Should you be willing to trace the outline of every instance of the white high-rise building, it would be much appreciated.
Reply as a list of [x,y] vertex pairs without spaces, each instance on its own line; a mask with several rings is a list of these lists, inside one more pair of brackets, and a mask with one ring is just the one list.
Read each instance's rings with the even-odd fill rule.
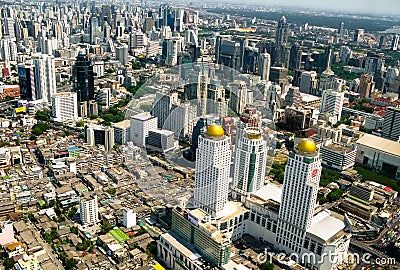
[[99,125],[92,124],[90,125],[85,126],[85,140],[89,145],[94,146],[99,145],[103,145],[105,149],[105,151],[110,151],[113,149],[114,143],[114,128],[101,126]]
[[123,211],[123,223],[124,227],[129,228],[136,226],[137,222],[137,219],[136,214],[132,209],[128,209],[124,208]]
[[237,140],[235,150],[234,172],[233,177],[233,197],[238,200],[242,201],[252,193],[257,191],[264,185],[267,156],[267,149],[266,142],[263,138],[261,128],[245,128],[243,134]]
[[77,99],[77,93],[73,92],[63,92],[61,93],[57,93],[53,95],[52,95],[51,99],[52,111],[52,116],[54,121],[62,122],[67,121],[73,121],[78,118]]
[[321,164],[320,154],[314,142],[308,139],[303,139],[297,146],[295,150],[291,152],[285,169],[284,182],[282,194],[282,200],[279,211],[277,238],[277,243],[285,250],[289,252],[294,252],[299,254],[302,250],[307,230],[310,229],[315,210],[318,190],[322,167]]
[[262,53],[261,55],[260,53],[259,60],[258,73],[261,77],[261,80],[269,81],[270,70],[271,64],[271,58],[270,54],[266,53]]
[[300,87],[300,92],[309,94],[313,94],[315,93],[317,88],[318,88],[318,84],[317,73],[314,71],[303,71],[301,74],[300,84],[299,89]]
[[194,202],[195,207],[199,207],[209,214],[213,217],[217,217],[221,216],[228,198],[229,186],[230,164],[231,162],[231,151],[230,147],[231,141],[230,136],[225,136],[223,128],[219,125],[212,124],[208,126],[205,134],[199,137],[198,146],[196,154],[195,179]]
[[131,141],[136,145],[141,147],[145,146],[146,142],[146,139],[150,130],[156,130],[157,128],[157,117],[150,115],[150,113],[146,112],[147,113],[143,113],[135,115],[131,117],[130,138]]
[[80,211],[80,217],[82,224],[86,225],[90,225],[97,224],[99,221],[98,212],[98,208],[97,195],[93,195],[91,196],[87,194],[86,195],[82,197],[81,196],[79,201]]
[[39,54],[33,61],[35,68],[35,74],[36,90],[41,94],[41,98],[51,103],[51,98],[56,92],[56,84],[55,67],[55,63],[54,56],[51,55]]
[[229,103],[229,109],[230,109],[239,114],[241,114],[246,106],[247,96],[248,89],[246,83],[247,82],[235,80],[231,86],[230,96]]
[[332,90],[324,90],[322,94],[322,99],[321,110],[319,110],[323,113],[328,113],[333,115],[336,116],[337,121],[340,121],[341,117],[344,99],[344,94],[343,92],[339,92]]

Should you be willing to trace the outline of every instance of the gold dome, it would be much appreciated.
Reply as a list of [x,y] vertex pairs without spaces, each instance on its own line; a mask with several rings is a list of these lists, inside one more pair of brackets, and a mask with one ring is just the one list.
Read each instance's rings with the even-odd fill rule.
[[297,146],[297,148],[299,151],[308,152],[316,152],[316,145],[314,141],[310,139],[302,139]]
[[219,137],[224,135],[224,130],[222,126],[220,125],[212,124],[207,127],[207,135],[210,136],[217,136]]

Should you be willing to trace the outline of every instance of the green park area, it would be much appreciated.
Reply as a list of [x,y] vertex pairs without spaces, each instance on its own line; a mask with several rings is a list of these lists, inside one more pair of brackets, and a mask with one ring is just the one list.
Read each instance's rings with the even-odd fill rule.
[[129,239],[129,238],[122,230],[118,228],[115,228],[108,233],[119,242],[123,242]]

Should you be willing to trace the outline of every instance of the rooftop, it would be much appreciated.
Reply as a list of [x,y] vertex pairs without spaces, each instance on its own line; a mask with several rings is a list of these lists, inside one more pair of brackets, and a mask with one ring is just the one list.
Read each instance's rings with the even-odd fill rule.
[[122,128],[129,128],[130,126],[130,120],[128,119],[129,120],[124,120],[120,122],[113,124],[113,127]]
[[375,149],[392,155],[400,157],[400,143],[369,134],[365,134],[364,136],[360,138],[357,142],[357,144],[367,147]]
[[138,114],[131,117],[131,119],[140,120],[140,121],[144,121],[154,118],[156,118],[148,113],[140,113],[142,114]]
[[272,184],[268,184],[266,185],[254,193],[256,196],[266,201],[271,200],[281,203],[282,193],[282,187]]
[[308,231],[308,233],[309,233],[323,240],[323,241],[327,241],[342,231],[345,227],[344,221],[338,219],[331,216],[329,211],[324,210],[314,216],[311,227]]

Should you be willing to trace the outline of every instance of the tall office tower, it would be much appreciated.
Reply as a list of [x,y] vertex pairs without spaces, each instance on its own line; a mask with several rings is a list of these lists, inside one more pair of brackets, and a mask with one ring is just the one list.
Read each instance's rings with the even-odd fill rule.
[[76,59],[76,61],[72,68],[72,73],[73,91],[77,93],[78,97],[78,102],[88,101],[90,100],[94,100],[94,76],[93,67],[88,57],[84,51],[80,51]]
[[289,154],[289,159],[285,169],[284,180],[282,195],[282,199],[279,211],[278,222],[278,227],[276,239],[279,246],[286,251],[300,254],[303,247],[307,231],[311,227],[315,209],[320,178],[322,169],[320,155],[314,142],[309,139],[303,139],[296,147],[294,151]]
[[242,113],[246,105],[248,89],[247,88],[246,82],[237,80],[235,80],[231,85],[230,90],[229,109],[233,110],[235,113],[240,114]]
[[300,84],[299,89],[300,87],[300,92],[310,94],[315,94],[318,87],[318,83],[317,74],[315,71],[303,71],[301,74],[300,80]]
[[266,53],[262,53],[261,55],[260,53],[258,64],[258,75],[262,76],[261,77],[261,80],[269,81],[270,70],[271,64],[271,58],[270,54]]
[[276,110],[281,108],[283,104],[281,97],[282,93],[281,88],[278,84],[274,83],[267,87],[266,95],[266,104],[273,119],[274,121],[275,119],[275,114]]
[[302,60],[302,53],[303,53],[298,43],[295,43],[290,49],[289,66],[287,67],[291,70],[300,69]]
[[353,41],[356,42],[360,41],[360,40],[364,34],[364,29],[356,29],[354,34]]
[[264,185],[267,154],[267,148],[266,143],[262,136],[262,132],[260,128],[245,128],[242,136],[236,139],[233,181],[233,188],[232,193],[234,198],[240,201],[244,201],[252,193],[257,191]]
[[373,77],[373,79],[375,83],[375,88],[382,92],[383,89],[383,85],[384,81],[383,77],[385,66],[384,68],[385,64],[384,54],[382,53],[377,54],[375,53],[368,52],[367,55],[365,62],[365,69],[366,73]]
[[391,50],[396,51],[398,50],[400,37],[399,35],[393,35],[393,37],[391,45]]
[[180,52],[181,41],[178,39],[164,39],[162,43],[162,57],[165,61],[165,65],[171,66],[175,66],[177,64],[178,58],[177,59],[179,50]]
[[198,103],[197,101],[198,107],[198,116],[202,116],[207,114],[207,110],[206,105],[207,107],[208,78],[208,73],[205,69],[204,65],[202,63],[200,70],[200,71],[197,76],[197,95]]
[[107,21],[105,21],[103,25],[104,41],[106,41],[110,39],[111,35],[111,27]]
[[341,117],[344,99],[344,92],[339,92],[331,90],[326,90],[322,93],[322,97],[321,112],[323,113],[327,113],[332,114],[336,116],[337,121],[340,121]]
[[51,100],[51,96],[56,93],[56,82],[55,67],[55,63],[54,56],[50,55],[40,54],[33,61],[35,68],[35,73],[36,91],[41,93],[41,98],[48,101],[50,104]]
[[382,128],[382,137],[388,139],[395,141],[400,141],[400,108],[388,107],[384,118],[384,122]]
[[174,132],[175,139],[184,141],[188,141],[189,135],[193,131],[194,121],[197,115],[197,111],[195,106],[188,102],[179,104],[173,104],[171,111],[168,118],[164,125],[164,129],[169,130]]
[[288,37],[288,26],[285,15],[284,17],[283,15],[282,17],[279,21],[277,26],[275,40],[276,40],[275,49],[274,65],[281,66],[285,63],[285,48],[287,43]]
[[38,93],[36,89],[35,74],[34,65],[32,64],[19,64],[18,67],[18,72],[20,91],[20,95],[21,99],[30,100],[37,100],[42,98],[40,93]]
[[186,31],[185,36],[185,44],[187,47],[191,44],[198,46],[198,40],[197,29],[190,29]]
[[[225,40],[221,40],[219,48],[216,48],[216,60],[218,57],[218,61],[217,63],[222,65],[227,66],[235,70],[239,70],[241,66],[240,65],[241,63],[240,58],[241,60],[240,51],[240,43],[235,41]],[[218,41],[219,37],[217,37],[217,44],[218,46]]]
[[150,32],[155,25],[155,22],[153,17],[146,17],[144,23],[143,28],[143,32],[146,33]]
[[370,97],[370,95],[374,87],[373,77],[367,74],[363,74],[360,78],[360,83],[358,88],[358,92],[362,98],[368,97]]
[[228,199],[230,166],[231,159],[230,138],[229,136],[225,136],[223,128],[219,125],[212,124],[208,126],[205,134],[199,137],[196,159],[195,174],[194,206],[202,208],[202,209],[213,217],[220,217],[224,209],[224,207]]
[[282,16],[278,23],[276,33],[276,45],[278,46],[282,45],[286,45],[288,38],[288,25],[285,16]]
[[131,117],[130,138],[133,143],[138,146],[141,147],[145,146],[147,137],[148,137],[149,131],[153,130],[157,130],[157,117],[150,115],[150,113],[140,113],[142,114],[138,114]]
[[15,43],[12,39],[7,38],[3,38],[1,39],[0,40],[0,45],[1,55],[0,53],[1,60],[6,61],[16,61],[17,59],[17,47]]
[[220,80],[211,79],[210,83],[207,88],[207,92],[206,113],[208,115],[215,115],[219,117],[223,117],[228,115],[228,105],[226,100],[225,99],[225,89],[221,84]]
[[77,94],[73,92],[64,92],[60,93],[52,94],[51,98],[52,114],[52,118],[56,121],[60,122],[69,121],[73,121],[78,118],[77,98]]
[[239,46],[239,60],[238,65],[240,69],[245,69],[244,64],[244,57],[246,48],[249,46],[249,42],[247,38],[241,38],[238,40]]
[[218,35],[216,38],[215,45],[215,61],[218,65],[220,62],[220,54],[222,39],[222,37]]
[[157,127],[161,129],[165,129],[165,127],[166,121],[170,115],[171,111],[173,107],[173,104],[177,104],[179,102],[178,95],[177,91],[174,91],[167,94],[163,94],[157,92],[156,95],[151,113],[153,116],[157,117]]
[[339,56],[340,58],[343,63],[348,64],[348,63],[350,59],[352,54],[352,50],[347,46],[342,46],[340,47]]
[[128,62],[128,50],[129,50],[128,46],[124,44],[124,45],[116,47],[116,58],[122,65],[126,65]]
[[97,37],[99,37],[99,30],[98,32],[99,25],[99,21],[98,17],[91,17],[89,23],[89,32],[90,44],[94,44]]
[[342,22],[344,21],[340,22],[338,30],[338,35],[341,39],[343,37],[344,33],[344,22]]
[[107,25],[112,25],[112,18],[111,7],[108,5],[102,5],[101,12],[101,20],[102,22],[106,22],[109,24]]
[[382,35],[381,37],[380,35],[378,48],[382,50],[386,49],[386,43],[387,39],[386,35]]
[[93,225],[98,223],[99,222],[98,211],[98,206],[97,195],[90,195],[86,192],[85,195],[79,198],[80,215],[80,219],[83,225]]
[[113,149],[114,143],[114,129],[110,127],[92,124],[90,125],[86,125],[85,128],[85,140],[89,145],[94,146],[99,145],[103,145],[105,149],[105,151],[110,151]]
[[4,21],[4,36],[10,37],[11,38],[15,38],[15,31],[14,26],[15,22],[13,18],[5,18]]
[[322,72],[319,82],[318,86],[318,90],[316,93],[316,95],[320,96],[324,90],[330,90],[328,89],[338,90],[336,82],[336,78],[334,72],[329,68]]
[[258,63],[259,53],[259,49],[255,47],[249,47],[249,46],[244,48],[244,54],[242,62],[242,68],[245,73],[255,73],[258,69]]
[[145,34],[143,32],[139,31],[135,31],[133,34],[133,44],[132,44],[134,49],[140,49],[144,47],[145,45]]

